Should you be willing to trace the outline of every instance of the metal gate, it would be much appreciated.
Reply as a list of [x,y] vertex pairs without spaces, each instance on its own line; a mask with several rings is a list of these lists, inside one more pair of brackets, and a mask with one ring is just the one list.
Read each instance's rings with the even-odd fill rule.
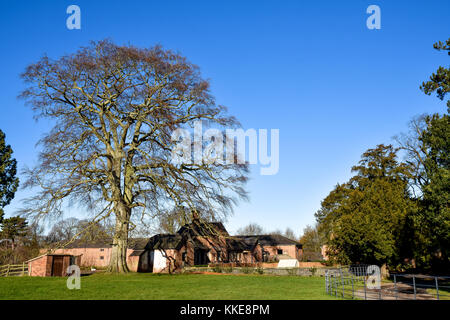
[[359,267],[344,267],[327,270],[325,276],[326,293],[340,298],[347,299],[378,300],[450,300],[450,277],[446,276],[416,275],[418,274],[392,274],[386,279],[381,279],[379,288],[373,288],[369,283],[371,274],[367,273],[367,266]]

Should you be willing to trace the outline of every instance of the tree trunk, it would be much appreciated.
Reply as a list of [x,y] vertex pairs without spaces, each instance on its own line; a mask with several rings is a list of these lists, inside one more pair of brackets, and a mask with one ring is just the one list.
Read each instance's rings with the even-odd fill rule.
[[118,212],[116,214],[116,219],[115,232],[113,240],[113,247],[112,247],[110,263],[108,269],[109,272],[120,273],[125,273],[129,272],[127,264],[128,231],[129,229],[129,218],[130,216],[128,210],[123,208]]

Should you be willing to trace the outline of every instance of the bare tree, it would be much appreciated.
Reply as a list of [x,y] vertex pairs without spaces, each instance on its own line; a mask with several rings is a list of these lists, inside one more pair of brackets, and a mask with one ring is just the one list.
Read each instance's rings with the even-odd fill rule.
[[40,187],[40,191],[25,202],[24,213],[38,218],[61,215],[63,202],[77,203],[94,213],[92,222],[100,221],[111,215],[115,215],[115,229],[109,270],[113,272],[127,272],[126,255],[128,232],[133,229],[137,218],[148,217],[155,219],[163,212],[175,207],[195,208],[205,218],[220,219],[231,212],[236,201],[247,196],[243,187],[247,180],[248,164],[210,162],[206,161],[176,163],[172,161],[172,151],[177,142],[172,140],[173,130],[183,128],[190,130],[194,121],[203,121],[204,126],[238,127],[237,119],[227,115],[224,107],[216,104],[209,91],[209,82],[201,78],[198,67],[190,63],[182,56],[157,46],[143,49],[130,46],[118,46],[109,41],[95,42],[73,54],[55,60],[45,57],[27,67],[22,76],[28,87],[20,94],[31,106],[38,118],[49,118],[56,125],[39,143],[42,149],[37,167],[24,172],[28,177],[24,187]]
[[323,243],[318,231],[318,225],[313,226],[307,225],[303,230],[303,234],[300,239],[301,244],[303,245],[303,259],[307,261],[310,260],[322,260],[323,258],[321,252],[322,245]]
[[259,225],[255,223],[251,223],[246,226],[238,229],[236,233],[238,235],[259,235],[263,234],[263,228]]
[[285,231],[284,232],[279,229],[278,229],[274,231],[270,232],[270,234],[275,235],[280,235],[295,241],[297,240],[297,237],[294,232],[291,228],[287,227]]
[[76,218],[72,217],[56,222],[50,231],[47,236],[47,241],[52,243],[57,242],[63,242],[70,241],[74,237],[78,230],[78,228],[80,221]]
[[187,208],[175,208],[173,209],[161,214],[158,219],[158,231],[162,233],[168,233],[172,234],[177,232],[180,227],[190,222],[186,220],[187,215],[185,211]]
[[422,139],[427,129],[427,124],[431,116],[424,114],[412,119],[408,124],[409,132],[394,136],[393,138],[397,143],[401,150],[405,152],[405,161],[411,168],[414,175],[412,180],[411,189],[415,196],[419,198],[422,196],[420,190],[430,182],[428,169],[425,164],[426,160],[429,156],[429,151],[427,147],[423,142]]
[[292,240],[296,240],[297,241],[298,239],[295,233],[291,228],[287,227],[285,231],[282,235]]
[[79,235],[80,240],[85,243],[95,243],[101,241],[109,241],[113,238],[113,234],[112,230],[107,228],[105,225],[105,220],[98,222],[93,223],[87,219],[82,219],[84,220],[80,220],[76,230]]

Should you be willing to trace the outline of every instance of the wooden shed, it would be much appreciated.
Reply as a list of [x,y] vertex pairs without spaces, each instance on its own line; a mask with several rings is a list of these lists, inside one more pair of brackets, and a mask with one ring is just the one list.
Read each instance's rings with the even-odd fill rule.
[[45,254],[34,258],[27,261],[28,265],[28,274],[31,276],[40,276],[44,277],[53,276],[66,276],[66,272],[67,268],[71,265],[79,265],[81,256],[75,256],[67,254]]

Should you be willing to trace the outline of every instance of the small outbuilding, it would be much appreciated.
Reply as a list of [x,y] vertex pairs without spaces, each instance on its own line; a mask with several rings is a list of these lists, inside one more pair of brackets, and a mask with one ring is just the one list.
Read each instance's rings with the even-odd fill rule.
[[26,261],[28,264],[28,274],[31,276],[39,276],[44,277],[53,276],[57,276],[61,277],[66,276],[66,272],[67,268],[71,265],[79,265],[81,256],[75,256],[67,254],[45,254]]

